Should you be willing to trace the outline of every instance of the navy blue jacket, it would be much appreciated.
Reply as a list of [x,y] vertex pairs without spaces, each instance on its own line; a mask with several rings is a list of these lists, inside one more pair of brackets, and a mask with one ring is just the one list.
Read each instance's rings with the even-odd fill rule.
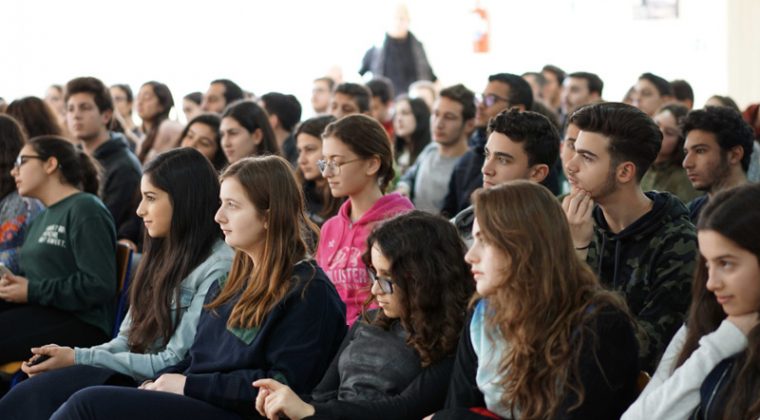
[[[292,289],[264,320],[259,328],[229,330],[226,324],[237,298],[231,300],[213,311],[203,310],[199,321],[195,340],[185,360],[160,373],[183,373],[187,378],[184,390],[185,395],[237,413],[247,418],[259,417],[255,409],[256,388],[251,385],[253,381],[264,378],[272,378],[288,385],[298,394],[310,393],[321,379],[339,347],[346,333],[345,306],[331,282],[314,261],[302,261],[295,266]],[[207,304],[220,293],[220,285],[216,283],[208,291]]]

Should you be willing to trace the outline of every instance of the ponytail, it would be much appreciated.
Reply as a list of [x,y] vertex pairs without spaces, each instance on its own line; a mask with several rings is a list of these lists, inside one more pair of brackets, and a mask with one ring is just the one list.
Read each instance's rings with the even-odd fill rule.
[[58,169],[64,182],[91,194],[97,195],[99,187],[99,175],[101,171],[100,165],[92,158],[83,151],[78,149],[70,142],[63,137],[46,135],[33,138],[28,143],[42,159],[46,160],[54,156],[58,161]]

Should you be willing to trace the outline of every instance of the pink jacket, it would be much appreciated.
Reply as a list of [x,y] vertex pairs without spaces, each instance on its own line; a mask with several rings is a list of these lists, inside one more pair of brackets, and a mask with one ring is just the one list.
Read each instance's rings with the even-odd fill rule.
[[366,240],[376,222],[389,218],[395,215],[409,211],[414,208],[410,200],[396,192],[381,197],[357,222],[351,222],[350,218],[351,204],[349,199],[342,205],[337,215],[325,222],[321,229],[320,239],[316,257],[318,263],[334,284],[341,298],[346,303],[346,316],[347,322],[350,326],[361,313],[362,306],[370,294],[369,290],[371,286],[366,267],[361,258],[366,249]]

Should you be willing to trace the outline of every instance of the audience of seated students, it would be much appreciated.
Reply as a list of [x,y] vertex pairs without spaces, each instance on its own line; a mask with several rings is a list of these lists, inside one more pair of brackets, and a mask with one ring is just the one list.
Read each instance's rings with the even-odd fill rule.
[[546,188],[533,182],[519,180],[475,193],[474,243],[465,256],[475,277],[477,294],[473,310],[463,330],[451,379],[445,409],[435,414],[432,419],[545,418],[617,419],[636,396],[636,388],[638,348],[633,323],[624,303],[618,295],[603,288],[589,267],[575,255],[570,231],[561,207],[553,194]]
[[690,84],[684,80],[678,79],[670,82],[673,95],[673,100],[679,103],[684,106],[689,110],[692,110],[694,105],[694,93],[692,88]]
[[697,252],[695,230],[689,219],[687,208],[679,199],[669,193],[643,192],[640,186],[641,179],[658,154],[662,138],[660,129],[649,116],[634,107],[619,103],[603,103],[584,106],[569,118],[580,130],[575,145],[575,155],[564,165],[573,190],[562,202],[571,226],[574,244],[580,256],[585,259],[604,285],[623,294],[639,326],[640,364],[643,371],[652,372],[669,341],[680,325],[687,310],[689,289]]
[[227,79],[218,79],[211,82],[207,91],[202,97],[201,110],[205,112],[212,112],[220,114],[231,104],[239,100],[244,99],[244,92],[239,86],[232,81]]
[[731,108],[737,112],[741,113],[740,109],[734,100],[730,96],[713,95],[704,103],[704,108],[711,106],[719,106]]
[[683,165],[694,188],[707,194],[693,200],[688,205],[691,222],[697,224],[702,207],[719,191],[747,183],[746,173],[749,167],[753,144],[752,129],[742,118],[740,114],[727,107],[708,107],[704,109],[691,111],[683,122],[683,130],[685,138],[684,148],[685,154]]
[[254,401],[258,390],[251,385],[254,380],[271,378],[287,384],[298,394],[309,394],[323,376],[345,335],[345,308],[334,288],[321,269],[310,258],[311,250],[306,244],[305,227],[315,228],[305,217],[301,190],[287,161],[277,156],[246,158],[233,164],[221,176],[221,206],[215,217],[225,235],[226,243],[237,250],[229,276],[211,287],[199,321],[195,340],[183,361],[162,371],[160,376],[141,385],[140,389],[101,386],[88,388],[73,395],[54,415],[53,419],[94,418],[231,419],[257,417]]
[[354,83],[342,83],[337,85],[332,94],[330,102],[329,112],[337,119],[353,114],[369,114],[370,108],[370,104],[372,95],[370,90],[365,86]]
[[149,81],[142,85],[137,96],[137,112],[142,121],[141,131],[145,134],[139,146],[137,155],[140,161],[145,164],[156,155],[177,146],[178,136],[182,128],[179,124],[168,119],[169,114],[174,104],[173,96],[167,85],[156,81]]
[[394,99],[396,96],[393,85],[390,79],[382,76],[377,76],[367,82],[365,86],[369,89],[372,95],[370,105],[370,115],[383,125],[388,134],[389,138],[394,138],[394,121],[392,111],[394,108]]
[[438,96],[436,85],[432,82],[428,80],[419,80],[410,84],[407,94],[411,99],[419,98],[424,100],[430,110],[432,111],[433,105]]
[[114,105],[108,88],[98,79],[91,77],[81,77],[69,81],[66,86],[65,102],[67,107],[66,120],[72,137],[80,142],[85,152],[97,160],[102,168],[99,195],[112,214],[117,231],[117,239],[122,240],[136,251],[141,231],[140,222],[135,212],[137,206],[141,173],[141,165],[136,156],[130,151],[126,138],[120,133],[109,131],[108,127],[114,112]]
[[541,73],[545,79],[545,83],[542,88],[542,92],[541,99],[549,108],[551,110],[557,114],[561,114],[561,95],[565,77],[566,77],[566,72],[555,65],[547,64],[542,68]]
[[[487,189],[514,180],[525,180],[540,183],[548,176],[551,167],[558,160],[560,139],[557,130],[544,116],[530,111],[523,112],[513,109],[499,114],[489,121],[488,130],[488,140],[485,147],[485,159],[481,170],[483,188]],[[467,245],[472,243],[472,228],[475,215],[474,206],[469,206],[454,217],[452,220]]]
[[453,170],[443,207],[442,213],[451,216],[470,206],[470,197],[474,191],[482,186],[482,177],[481,170],[484,160],[484,149],[487,139],[486,130],[490,119],[506,109],[515,107],[522,111],[531,110],[533,105],[533,100],[531,88],[524,79],[514,74],[500,73],[489,76],[487,84],[477,103],[475,129],[470,140],[471,149],[464,154]]
[[474,287],[469,267],[464,260],[465,249],[454,228],[445,219],[417,211],[391,219],[379,225],[368,238],[363,260],[368,267],[372,281],[372,302],[377,303],[380,309],[366,311],[350,330],[322,380],[308,397],[301,399],[288,386],[273,379],[257,380],[253,385],[260,388],[256,403],[257,412],[268,418],[277,418],[278,414],[294,420],[303,418],[348,419],[402,419],[416,420],[443,408],[460,333],[464,323],[466,307]]
[[11,172],[19,154],[26,141],[22,129],[15,119],[7,115],[0,114],[0,262],[13,273],[19,273],[19,251],[32,221],[42,209],[41,203],[34,199],[23,198],[19,194]]
[[360,313],[362,305],[369,296],[370,280],[361,256],[366,250],[366,240],[375,223],[397,214],[413,209],[412,203],[399,193],[384,194],[394,176],[392,147],[385,131],[377,121],[366,115],[349,115],[328,125],[322,135],[322,160],[318,162],[322,175],[327,181],[333,197],[347,197],[346,202],[341,206],[337,215],[331,218],[322,226],[316,260],[334,284],[346,306],[346,321],[352,325]]
[[5,274],[0,277],[0,364],[29,358],[30,348],[53,342],[67,346],[91,346],[107,341],[112,328],[116,290],[116,237],[113,219],[107,208],[96,196],[98,189],[98,176],[96,164],[85,152],[77,150],[68,140],[53,136],[43,136],[29,140],[19,153],[12,173],[20,196],[39,199],[47,207],[32,222],[28,229],[24,243],[19,251],[19,271],[13,274]]
[[35,357],[44,355],[52,358],[33,366],[25,363],[21,368],[33,378],[21,383],[0,401],[0,411],[7,420],[9,414],[19,419],[47,418],[75,392],[86,387],[105,384],[135,386],[154,376],[162,369],[180,362],[185,356],[194,339],[199,318],[210,284],[227,276],[232,259],[232,252],[222,239],[221,231],[213,219],[218,206],[219,184],[217,173],[200,153],[191,149],[175,149],[159,155],[146,166],[141,185],[142,200],[137,211],[147,227],[144,252],[130,290],[128,314],[122,323],[117,336],[109,342],[90,348],[74,348],[52,344],[31,349]]
[[660,108],[654,117],[654,121],[659,127],[662,133],[662,141],[659,152],[655,160],[645,174],[641,181],[641,187],[644,192],[653,190],[670,192],[679,198],[682,202],[688,203],[701,194],[692,185],[682,165],[685,154],[684,149],[685,138],[681,128],[684,120],[688,112],[687,108],[679,103],[673,102]]
[[[475,110],[474,93],[460,84],[442,90],[434,104],[431,122],[434,142],[425,148],[407,173],[402,176],[397,188],[410,197],[416,208],[438,214],[441,210],[447,193],[450,178],[456,164],[467,151],[467,140],[474,127]],[[397,113],[400,112],[401,101],[397,105]],[[420,105],[425,106],[420,99]]]
[[423,149],[430,144],[431,136],[431,114],[430,110],[422,99],[411,99],[404,95],[396,100],[394,113],[392,121],[393,129],[394,151],[395,161],[398,171],[402,176],[416,162]]
[[574,112],[582,106],[602,101],[602,96],[604,84],[602,80],[598,75],[588,72],[575,72],[568,75],[564,80],[561,97],[562,113],[565,120]]
[[32,138],[45,135],[63,136],[65,134],[58,118],[52,109],[42,100],[36,97],[31,96],[12,101],[8,106],[5,112],[16,120],[21,126],[27,138]]
[[334,197],[331,193],[327,180],[323,177],[317,162],[322,158],[322,134],[327,126],[336,120],[332,115],[323,115],[306,120],[297,127],[295,133],[298,155],[296,175],[303,188],[306,212],[310,220],[320,227],[330,218],[336,215],[343,201],[342,197]]
[[623,419],[755,419],[760,417],[760,387],[757,374],[760,363],[758,355],[760,333],[758,313],[760,309],[760,247],[757,240],[760,235],[760,213],[757,208],[760,197],[760,185],[745,185],[717,193],[705,208],[698,223],[699,250],[701,254],[692,286],[692,296],[689,317],[670,343],[654,375],[635,403],[624,414]]
[[234,163],[248,156],[257,156],[270,154],[279,155],[280,151],[266,111],[252,100],[240,100],[231,104],[223,111],[220,126],[221,144],[225,157],[229,163]]
[[190,121],[203,112],[201,108],[201,104],[203,96],[201,92],[196,91],[185,95],[183,98],[182,106],[182,110],[185,117],[186,121]]
[[110,93],[113,101],[114,111],[114,120],[115,124],[112,125],[112,131],[120,131],[124,133],[128,140],[134,141],[134,147],[139,139],[143,134],[133,119],[134,101],[134,96],[132,90],[128,84],[115,84],[110,87]]
[[210,161],[215,169],[220,173],[227,164],[227,160],[222,149],[220,127],[221,119],[216,113],[200,113],[188,122],[180,135],[180,147],[189,147],[197,150]]
[[312,109],[315,115],[325,114],[329,112],[330,99],[336,82],[330,77],[325,76],[315,79],[313,82],[312,93],[310,101],[311,103]]
[[747,171],[747,177],[750,182],[760,182],[760,104],[753,104],[748,106],[746,110],[742,114],[745,121],[752,127],[754,134],[755,142],[753,145],[753,150],[749,167]]
[[297,98],[291,94],[284,94],[275,92],[271,92],[261,96],[260,100],[260,104],[266,111],[269,117],[269,121],[274,133],[278,147],[282,154],[291,164],[295,168],[297,164],[298,155],[295,138],[293,134],[295,127],[301,119],[301,106]]
[[633,88],[632,105],[639,109],[651,117],[664,105],[673,100],[673,92],[672,87],[668,81],[661,77],[650,73],[642,73]]

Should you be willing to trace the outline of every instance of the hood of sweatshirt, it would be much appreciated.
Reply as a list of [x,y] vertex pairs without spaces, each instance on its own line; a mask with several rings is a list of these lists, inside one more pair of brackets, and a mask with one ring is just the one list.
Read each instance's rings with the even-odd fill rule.
[[596,272],[602,274],[602,266],[610,263],[604,259],[608,247],[614,247],[612,254],[614,259],[613,266],[613,277],[605,280],[611,281],[612,285],[617,285],[619,272],[622,264],[620,255],[637,253],[634,248],[642,247],[647,248],[652,238],[663,233],[669,225],[685,223],[689,221],[689,212],[685,205],[675,196],[666,192],[651,191],[644,194],[653,200],[653,206],[651,210],[633,223],[618,233],[612,233],[601,209],[598,205],[593,212],[593,216],[595,223],[595,239],[597,243],[598,254]]
[[110,132],[110,138],[96,149],[94,153],[94,157],[99,160],[106,159],[110,156],[119,151],[123,149],[128,149],[128,143],[124,135],[120,133],[116,132]]

